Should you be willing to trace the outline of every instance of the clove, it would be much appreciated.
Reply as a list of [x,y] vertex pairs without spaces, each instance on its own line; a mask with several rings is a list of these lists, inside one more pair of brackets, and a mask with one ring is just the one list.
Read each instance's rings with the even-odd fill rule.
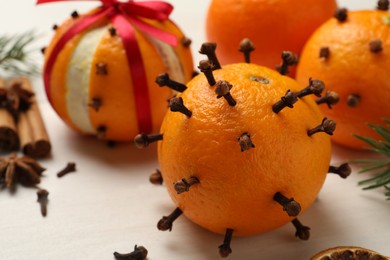
[[239,144],[241,148],[241,152],[248,150],[252,148],[255,148],[255,146],[252,142],[251,137],[249,133],[246,132],[242,134],[238,139]]
[[310,237],[310,227],[305,226],[296,218],[291,221],[292,225],[293,224],[296,229],[295,236],[302,240],[308,240]]
[[148,147],[150,143],[157,142],[155,141],[163,140],[163,134],[157,133],[159,134],[151,134],[139,133],[141,134],[136,135],[134,139],[134,143],[136,147],[140,149]]
[[335,11],[334,16],[339,22],[345,22],[347,20],[348,14],[348,10],[345,8],[340,8]]
[[345,179],[346,178],[351,174],[352,170],[349,164],[348,163],[344,163],[339,166],[330,166],[328,171],[329,173],[333,173],[339,175],[340,177]]
[[369,42],[370,51],[373,53],[378,53],[382,51],[383,51],[382,41],[380,40],[373,40]]
[[116,31],[115,27],[112,26],[108,28],[108,30],[110,34],[111,37],[112,35],[112,37],[117,35],[117,31]]
[[135,245],[134,250],[134,251],[129,253],[123,254],[116,252],[113,253],[114,256],[116,260],[142,260],[146,259],[148,252],[148,250],[144,247]]
[[333,120],[325,118],[323,118],[322,123],[314,128],[307,131],[308,136],[312,136],[313,134],[323,132],[329,135],[333,135],[333,133],[336,127],[336,123]]
[[319,56],[319,57],[325,60],[329,58],[330,54],[330,50],[329,47],[323,47],[320,49]]
[[152,184],[158,185],[162,185],[163,183],[163,178],[160,170],[158,169],[156,169],[156,171],[150,175],[149,180]]
[[247,38],[244,38],[240,43],[239,51],[244,53],[244,58],[246,63],[250,63],[250,53],[255,50],[253,43]]
[[293,108],[293,104],[295,104],[298,100],[298,99],[297,95],[293,92],[289,90],[288,89],[285,95],[286,96],[281,97],[281,100],[275,103],[272,107],[272,109],[274,113],[278,113],[283,109],[286,107]]
[[204,72],[205,77],[206,77],[208,82],[210,86],[214,86],[216,83],[213,73],[212,69],[212,65],[209,60],[201,60],[198,67],[203,74]]
[[302,90],[297,93],[296,92],[297,97],[301,98],[308,95],[313,94],[318,97],[321,97],[321,94],[325,87],[325,85],[323,81],[316,79],[314,79],[314,80],[310,78],[309,81],[309,86],[308,86]]
[[180,209],[181,208],[177,208],[168,216],[163,216],[162,219],[160,219],[157,225],[157,227],[160,231],[164,231],[168,230],[171,231],[172,229],[173,222],[183,213]]
[[298,62],[298,56],[289,51],[284,51],[281,53],[282,63],[282,64],[276,67],[276,69],[281,75],[285,75],[289,72],[288,67],[291,66],[296,65]]
[[347,96],[346,104],[350,107],[356,107],[360,102],[361,98],[359,94],[351,94]]
[[103,63],[97,63],[96,65],[95,63],[96,73],[97,75],[101,75],[105,76],[108,75],[107,64]]
[[190,47],[190,46],[192,42],[192,41],[191,39],[187,37],[183,37],[181,40],[181,45],[182,43],[183,47],[187,48]]
[[301,207],[299,203],[297,202],[292,198],[288,198],[279,192],[278,192],[274,195],[273,200],[277,202],[281,205],[283,206],[283,211],[287,211],[286,212],[289,216],[293,216],[293,217],[297,216],[300,212],[301,211]]
[[389,0],[379,0],[377,4],[377,10],[381,10],[385,11],[389,10],[389,6],[390,2]]
[[37,197],[38,197],[37,201],[40,205],[41,213],[44,218],[47,214],[47,210],[48,198],[49,192],[47,190],[43,189],[38,189],[37,193]]
[[236,102],[232,96],[231,97],[230,91],[233,86],[228,82],[223,80],[220,80],[216,83],[215,88],[215,93],[217,94],[217,98],[219,98],[224,97],[230,106],[235,106],[236,104]]
[[104,138],[105,136],[107,131],[107,127],[104,125],[100,125],[97,129],[97,138],[100,140]]
[[322,97],[316,100],[317,105],[325,103],[328,105],[329,109],[332,109],[332,105],[334,105],[338,103],[340,98],[339,99],[339,95],[335,92],[331,91],[327,91],[325,95],[325,96]]
[[76,164],[73,162],[68,162],[64,169],[63,169],[57,173],[57,177],[59,177],[59,178],[64,176],[69,173],[77,171],[76,170]]
[[185,115],[189,118],[192,116],[192,111],[191,111],[186,107],[185,106],[182,98],[180,97],[174,97],[170,99],[169,100],[169,107],[172,112],[179,112]]
[[174,81],[170,79],[168,74],[167,73],[163,73],[159,75],[156,78],[155,82],[161,87],[166,86],[176,91],[180,92],[184,92],[187,88],[187,86],[181,83]]
[[88,106],[92,108],[97,112],[98,112],[102,104],[102,102],[100,98],[92,98],[92,101],[88,103]]
[[192,185],[200,183],[199,179],[195,177],[191,177],[187,179],[184,178],[180,181],[174,183],[174,189],[176,190],[177,194],[180,194],[184,192],[188,192],[190,188]]
[[230,246],[232,238],[233,232],[235,230],[228,228],[227,227],[224,239],[223,244],[219,246],[219,252],[220,256],[225,258],[229,256],[232,252],[232,250]]
[[79,15],[77,11],[76,10],[71,13],[71,17],[75,19],[79,17]]
[[53,30],[57,30],[58,29],[58,25],[56,24],[55,23],[52,27]]
[[198,53],[206,55],[211,63],[213,68],[213,70],[220,69],[221,67],[215,52],[217,46],[216,43],[206,42],[208,43],[203,43]]

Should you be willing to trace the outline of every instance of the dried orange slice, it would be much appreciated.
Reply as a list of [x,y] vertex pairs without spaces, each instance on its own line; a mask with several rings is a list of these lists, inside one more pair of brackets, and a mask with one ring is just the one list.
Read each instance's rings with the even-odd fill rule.
[[372,250],[360,247],[350,246],[338,246],[340,247],[335,247],[324,250],[318,253],[311,258],[311,260],[342,260],[346,259],[355,260],[386,260],[390,259],[389,257],[380,254]]

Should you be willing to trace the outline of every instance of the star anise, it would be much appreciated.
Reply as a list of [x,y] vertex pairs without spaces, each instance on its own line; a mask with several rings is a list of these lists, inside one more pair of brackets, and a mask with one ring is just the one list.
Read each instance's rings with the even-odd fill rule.
[[45,169],[39,163],[33,159],[25,156],[21,157],[17,157],[16,154],[12,154],[9,158],[0,158],[0,185],[4,186],[7,188],[13,188],[17,182],[25,186],[33,187],[39,183],[42,173]]
[[25,89],[18,83],[14,83],[16,84],[12,84],[9,88],[0,87],[0,106],[5,108],[9,110],[12,114],[16,116],[20,111],[27,111],[31,104],[31,97],[35,95],[34,94],[33,92]]

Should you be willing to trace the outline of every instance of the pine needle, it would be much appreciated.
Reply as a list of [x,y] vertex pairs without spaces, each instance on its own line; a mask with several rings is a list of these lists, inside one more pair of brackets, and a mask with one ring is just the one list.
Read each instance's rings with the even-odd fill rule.
[[384,159],[369,159],[355,160],[353,161],[363,166],[363,168],[359,171],[360,173],[369,172],[374,170],[378,171],[372,177],[365,180],[359,182],[359,185],[362,185],[364,190],[377,188],[380,187],[384,187],[386,191],[384,193],[388,200],[390,200],[390,187],[387,185],[390,184],[390,119],[383,119],[387,126],[368,124],[371,128],[384,138],[384,140],[377,140],[370,138],[354,135],[359,139],[365,142],[371,146],[370,149],[384,156]]
[[36,75],[39,73],[39,69],[37,65],[31,58],[31,53],[36,50],[29,48],[36,38],[35,31],[29,31],[20,34],[0,36],[0,74],[11,74],[15,76],[28,75]]

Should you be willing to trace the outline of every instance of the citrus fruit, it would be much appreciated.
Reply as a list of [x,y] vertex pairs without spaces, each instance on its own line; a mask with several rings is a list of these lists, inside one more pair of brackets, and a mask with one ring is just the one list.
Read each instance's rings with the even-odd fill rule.
[[315,32],[309,40],[301,54],[296,77],[300,83],[305,84],[307,77],[321,78],[330,89],[338,93],[340,102],[330,110],[325,106],[321,106],[323,113],[332,118],[338,122],[338,129],[332,138],[334,142],[353,148],[360,148],[367,145],[352,134],[377,139],[381,137],[371,129],[367,123],[383,125],[382,118],[390,118],[390,13],[384,10],[372,10],[348,11],[344,9],[338,11],[337,18],[333,18],[328,21]]
[[[316,197],[328,172],[337,172],[341,169],[329,167],[331,155],[330,136],[335,129],[335,121],[323,117],[317,105],[309,94],[319,95],[324,87],[323,82],[316,79],[310,79],[306,88],[302,89],[295,80],[263,66],[246,63],[231,64],[215,70],[210,70],[215,63],[205,60],[200,62],[199,67],[203,73],[192,79],[183,91],[169,100],[170,111],[166,114],[159,135],[140,135],[135,139],[137,146],[147,146],[149,142],[158,140],[158,159],[160,164],[162,178],[177,208],[171,215],[162,218],[158,224],[160,230],[172,229],[172,221],[182,213],[192,221],[207,229],[220,234],[225,234],[225,243],[220,247],[222,256],[227,256],[230,251],[229,243],[232,235],[241,236],[253,235],[274,229],[291,221],[297,229],[296,237],[308,240],[309,228],[302,225],[296,217],[307,209]],[[153,175],[154,183],[158,182],[155,176],[158,172]]]
[[249,37],[257,48],[252,57],[252,62],[272,68],[280,63],[280,53],[287,50],[299,54],[305,43],[315,29],[332,16],[337,7],[335,0],[319,0],[315,1],[305,0],[300,1],[286,0],[213,0],[210,4],[206,20],[206,36],[209,42],[217,42],[220,47],[216,51],[222,64],[227,64],[239,61],[243,59],[237,51],[237,47],[242,38]]
[[389,257],[386,257],[374,251],[365,248],[352,246],[338,246],[340,247],[335,247],[324,250],[318,253],[311,258],[311,260],[340,260],[344,259],[359,260],[371,259],[380,260],[385,260],[390,259]]
[[[108,19],[104,19],[69,39],[56,58],[50,74],[50,82],[46,86],[49,100],[60,117],[70,126],[81,133],[95,135],[102,139],[108,140],[125,141],[132,140],[137,133],[141,131],[151,132],[158,131],[167,108],[166,101],[172,94],[172,90],[156,87],[155,75],[164,71],[168,71],[173,79],[185,82],[191,78],[193,70],[192,58],[187,39],[176,25],[170,20],[159,21],[143,19],[144,23],[176,36],[178,43],[176,47],[155,38],[140,30],[137,26],[131,27],[134,32],[135,39],[131,48],[135,49],[134,44],[138,46],[139,58],[135,59],[136,65],[129,66],[128,60],[133,59],[135,53],[130,53],[128,59],[124,45],[124,40],[113,24]],[[54,48],[62,36],[69,31],[71,27],[78,23],[86,15],[74,15],[61,25],[55,27],[55,34],[50,44],[45,51],[45,68]],[[141,74],[145,74],[141,77],[145,84],[140,84],[132,80]],[[95,13],[100,9],[94,9],[88,15]]]

